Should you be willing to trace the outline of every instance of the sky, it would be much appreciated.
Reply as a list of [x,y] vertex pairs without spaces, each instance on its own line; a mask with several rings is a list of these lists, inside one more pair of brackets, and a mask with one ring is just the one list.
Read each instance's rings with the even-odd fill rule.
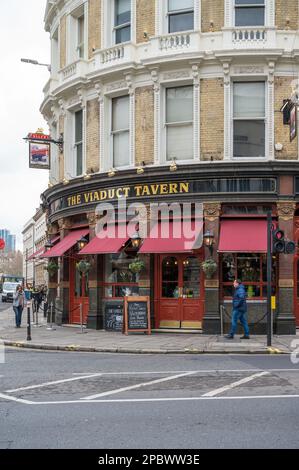
[[1,102],[0,115],[0,228],[6,228],[17,236],[17,248],[22,250],[22,232],[24,225],[34,214],[41,202],[40,195],[47,187],[49,175],[48,170],[29,169],[28,144],[22,139],[30,132],[34,132],[41,127],[48,133],[48,127],[39,111],[43,98],[42,90],[49,78],[49,73],[46,67],[22,63],[20,59],[25,58],[35,59],[42,63],[50,63],[50,45],[49,34],[44,31],[44,16],[46,0],[1,0],[0,22],[0,98]]

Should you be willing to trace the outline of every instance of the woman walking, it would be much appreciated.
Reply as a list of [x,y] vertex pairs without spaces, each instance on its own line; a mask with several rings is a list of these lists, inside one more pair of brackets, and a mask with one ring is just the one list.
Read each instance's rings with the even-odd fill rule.
[[25,299],[25,294],[21,285],[18,285],[13,300],[13,309],[15,313],[16,327],[19,328],[21,327],[21,323],[23,308],[24,310],[26,300]]

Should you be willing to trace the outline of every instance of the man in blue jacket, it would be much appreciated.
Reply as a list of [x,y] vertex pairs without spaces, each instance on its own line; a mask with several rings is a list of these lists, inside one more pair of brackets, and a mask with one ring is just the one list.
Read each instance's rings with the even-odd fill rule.
[[234,280],[234,286],[235,290],[233,300],[233,305],[232,322],[230,334],[225,337],[228,339],[233,339],[237,329],[238,319],[242,325],[244,329],[244,336],[241,337],[241,339],[250,339],[250,336],[247,318],[246,289],[240,280]]

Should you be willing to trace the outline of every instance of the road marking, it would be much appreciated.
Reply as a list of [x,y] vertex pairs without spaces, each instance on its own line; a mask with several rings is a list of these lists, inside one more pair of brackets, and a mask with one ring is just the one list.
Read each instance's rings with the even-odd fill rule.
[[114,390],[112,390],[98,394],[82,398],[80,399],[83,400],[91,400],[99,398],[106,396],[117,394],[123,392],[140,388],[151,385],[173,380],[183,377],[196,374],[196,371],[190,371],[190,372],[179,374],[172,376],[147,382]]
[[[198,374],[207,373],[247,373],[270,372],[268,373],[275,372],[299,372],[299,367],[294,367],[290,369],[223,369],[219,370],[215,369],[199,370],[193,372]],[[143,371],[115,372],[102,372],[102,376],[109,375],[121,376],[124,375],[157,375],[170,374],[177,373],[175,374],[185,373],[189,372],[185,370],[179,370],[177,371],[173,370],[171,371],[151,371],[147,372]],[[73,375],[79,376],[88,374],[88,372],[83,373],[73,373]]]
[[24,404],[29,404],[27,405],[35,404],[35,402],[30,401],[14,397],[0,393],[0,398],[2,398],[6,400],[18,402]]
[[79,377],[74,377],[62,380],[55,381],[43,383],[41,384],[33,385],[16,389],[8,390],[5,392],[10,393],[21,391],[28,390],[45,387],[48,386],[53,385],[70,382],[101,376],[103,374],[101,373],[97,373],[91,375]]
[[246,378],[240,380],[231,384],[214,390],[207,393],[202,396],[204,397],[213,397],[231,389],[238,387],[238,386],[249,382],[263,376],[271,374],[268,372],[260,372],[262,373],[255,374]]
[[33,402],[15,398],[6,395],[0,394],[0,398],[4,398],[8,400],[11,400],[30,405],[57,405],[80,404],[78,405],[87,404],[96,404],[135,403],[150,403],[167,402],[200,401],[207,401],[242,400],[285,399],[299,399],[299,395],[277,395],[246,396],[218,397],[188,397],[166,398],[155,398],[133,399],[118,399],[96,400],[87,400],[57,401]]

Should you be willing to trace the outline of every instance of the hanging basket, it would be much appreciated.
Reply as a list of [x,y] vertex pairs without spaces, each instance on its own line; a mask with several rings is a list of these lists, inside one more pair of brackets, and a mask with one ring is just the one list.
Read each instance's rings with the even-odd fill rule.
[[202,264],[202,269],[207,279],[212,279],[213,276],[217,270],[217,263],[212,259],[206,259]]
[[79,272],[82,276],[82,274],[86,274],[90,271],[91,267],[91,263],[90,263],[87,261],[82,260],[76,264],[76,268]]
[[49,262],[47,266],[44,267],[44,269],[48,272],[50,276],[53,276],[59,269],[59,267],[57,263],[52,261],[53,262]]
[[135,274],[137,274],[141,272],[141,271],[145,269],[145,265],[144,261],[140,260],[141,259],[136,259],[136,260],[132,262],[129,266],[130,271]]

